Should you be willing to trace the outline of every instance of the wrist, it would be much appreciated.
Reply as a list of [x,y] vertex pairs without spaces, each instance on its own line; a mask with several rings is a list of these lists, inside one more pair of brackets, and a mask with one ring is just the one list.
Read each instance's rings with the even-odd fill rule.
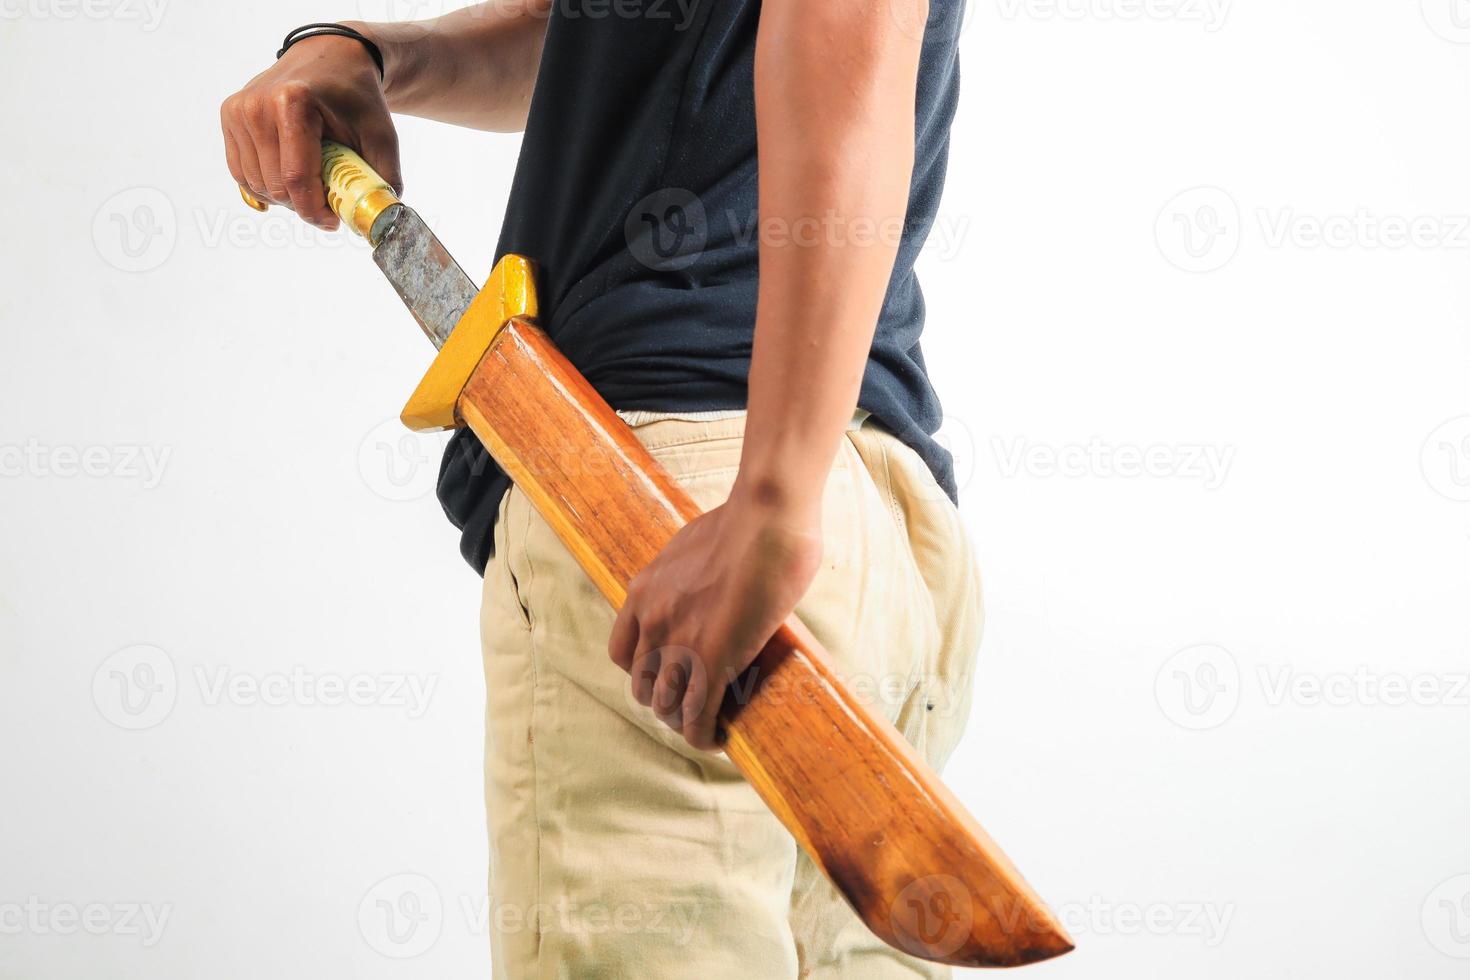
[[[392,91],[403,89],[408,65],[404,44],[391,32],[391,26],[359,21],[341,21],[341,25],[356,31],[361,34],[376,46],[383,60],[383,66],[379,84],[386,100]],[[365,45],[360,42],[354,42],[369,62],[373,60]],[[373,68],[376,75],[377,71],[375,62]]]
[[739,468],[732,494],[751,509],[790,519],[819,522],[823,494],[840,439],[842,422],[803,421],[761,410],[765,406],[752,403],[748,416]]
[[370,69],[374,77],[378,77],[378,68],[368,48],[361,40],[341,34],[318,33],[306,36],[292,42],[290,48],[282,55],[283,59],[304,52],[309,52],[318,57],[329,51],[334,59],[362,64]]
[[809,531],[819,528],[824,481],[800,477],[789,473],[765,471],[743,465],[738,473],[729,498],[729,503],[764,523]]

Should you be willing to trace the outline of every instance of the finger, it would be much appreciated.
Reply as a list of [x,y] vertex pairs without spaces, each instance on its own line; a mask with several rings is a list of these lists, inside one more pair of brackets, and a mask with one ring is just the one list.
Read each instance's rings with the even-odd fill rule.
[[269,200],[269,195],[265,187],[258,158],[253,140],[244,122],[243,113],[237,116],[232,132],[236,145],[244,185],[258,198]]
[[268,103],[260,100],[247,107],[243,117],[254,151],[259,171],[259,177],[266,197],[275,203],[290,206],[290,199],[280,178],[279,155],[279,139],[274,118]]
[[397,195],[403,195],[403,181],[400,161],[398,137],[390,122],[364,131],[358,149],[364,159],[394,190]]
[[631,672],[639,633],[637,620],[633,610],[633,603],[630,599],[625,601],[616,616],[608,642],[608,654],[613,663],[626,672]]
[[716,751],[719,747],[717,736],[718,713],[725,688],[723,680],[719,678],[710,678],[708,670],[696,670],[691,677],[682,705],[681,731],[692,747],[704,751]]
[[277,127],[280,139],[280,162],[281,180],[296,212],[304,219],[322,228],[333,229],[339,225],[338,218],[328,205],[321,175],[322,165],[321,139],[322,117],[298,94],[283,101]]
[[660,648],[646,644],[640,634],[639,649],[635,656],[631,672],[633,694],[638,703],[646,707],[651,706],[654,687],[659,676],[662,660],[662,652]]
[[691,673],[687,652],[678,649],[666,650],[662,651],[663,661],[653,693],[651,707],[659,720],[677,732],[683,728],[683,704]]
[[221,123],[227,167],[232,177],[239,186],[246,186],[246,178],[240,162],[240,150],[232,131],[232,105],[227,101],[221,108]]

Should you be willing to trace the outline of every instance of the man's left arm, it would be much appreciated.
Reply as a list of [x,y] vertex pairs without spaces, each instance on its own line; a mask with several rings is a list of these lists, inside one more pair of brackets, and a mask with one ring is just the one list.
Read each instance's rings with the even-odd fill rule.
[[745,438],[739,471],[728,501],[686,525],[632,583],[609,640],[609,656],[632,675],[635,696],[697,748],[716,749],[717,714],[726,688],[794,609],[816,574],[822,556],[821,503],[827,476],[856,400],[903,228],[913,167],[915,99],[925,0],[765,0],[758,29],[755,62],[760,228],[758,297]]

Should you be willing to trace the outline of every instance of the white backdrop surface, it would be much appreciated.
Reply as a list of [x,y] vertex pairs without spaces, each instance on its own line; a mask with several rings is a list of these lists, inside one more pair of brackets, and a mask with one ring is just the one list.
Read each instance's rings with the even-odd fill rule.
[[[984,564],[989,616],[970,727],[947,777],[1075,933],[1078,952],[1029,971],[1038,978],[1456,978],[1470,967],[1470,194],[1467,190],[1470,7],[1461,0],[1369,4],[1362,0],[973,0],[963,41],[964,89],[942,217],[921,265],[931,313],[926,345],[964,481],[962,508]],[[431,495],[439,442],[402,436],[392,420],[430,352],[358,243],[243,209],[221,159],[217,103],[269,60],[285,30],[305,20],[438,13],[439,5],[185,4],[179,0],[0,0],[0,176],[6,199],[0,270],[0,979],[487,976],[477,582]],[[401,125],[409,197],[468,270],[487,272],[518,141],[407,119]]]

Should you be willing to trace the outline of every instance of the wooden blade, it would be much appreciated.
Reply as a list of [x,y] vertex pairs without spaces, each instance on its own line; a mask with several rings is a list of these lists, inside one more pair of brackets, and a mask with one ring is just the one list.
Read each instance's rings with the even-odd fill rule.
[[[859,702],[834,675],[826,652],[794,617],[773,637],[738,686],[747,693],[727,701],[722,717],[728,736],[727,754],[803,848],[821,867],[873,932],[891,945],[918,957],[963,966],[1010,966],[1045,960],[1074,948],[1065,931],[1000,850],[892,725]],[[531,322],[514,318],[500,333],[460,396],[459,414],[555,531],[610,603],[621,606],[628,583],[699,510],[581,375]]]

